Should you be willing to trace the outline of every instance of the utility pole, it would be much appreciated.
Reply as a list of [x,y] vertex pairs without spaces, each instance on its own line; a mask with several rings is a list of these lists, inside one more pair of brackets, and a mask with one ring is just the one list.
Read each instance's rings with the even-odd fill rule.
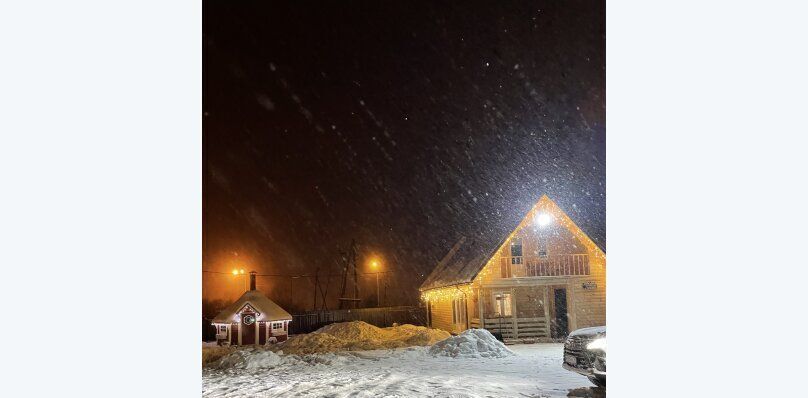
[[295,278],[294,276],[290,276],[290,285],[289,296],[290,302],[289,300],[290,306],[291,306],[293,298],[293,279]]
[[315,272],[314,287],[313,306],[313,310],[317,309],[317,292],[319,285],[319,267],[317,267]]
[[376,274],[376,278],[377,296],[377,307],[381,307],[380,295],[379,282],[379,273],[377,270]]
[[[349,252],[340,252],[343,262],[342,287],[339,299],[339,308],[357,308],[360,301],[359,297],[358,276],[356,261],[357,253],[355,240],[352,240]],[[353,297],[346,297],[347,280],[351,271],[353,267],[353,288],[354,292]]]
[[323,289],[318,283],[318,287],[320,290],[322,304],[321,302],[321,310],[325,310],[326,311],[328,310],[327,303],[327,295],[330,279],[328,274],[326,274],[325,284],[327,288]]
[[356,242],[352,238],[351,248],[351,252],[352,260],[354,275],[354,298],[358,301],[354,301],[354,308],[356,308],[358,303],[359,296],[358,283],[357,273],[356,258]]

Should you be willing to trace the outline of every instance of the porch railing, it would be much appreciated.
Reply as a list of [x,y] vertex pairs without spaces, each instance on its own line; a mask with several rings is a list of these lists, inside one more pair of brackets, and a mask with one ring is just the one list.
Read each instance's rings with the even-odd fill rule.
[[[522,318],[505,317],[501,318],[485,318],[485,328],[493,333],[500,332],[504,338],[514,338],[549,337],[549,327],[544,317],[536,318]],[[470,327],[475,328],[481,328],[480,319],[474,318],[470,320]]]
[[536,257],[530,256],[518,259],[515,262],[513,257],[502,257],[502,277],[542,277],[565,276],[581,276],[590,275],[590,268],[587,254],[562,254],[543,257]]

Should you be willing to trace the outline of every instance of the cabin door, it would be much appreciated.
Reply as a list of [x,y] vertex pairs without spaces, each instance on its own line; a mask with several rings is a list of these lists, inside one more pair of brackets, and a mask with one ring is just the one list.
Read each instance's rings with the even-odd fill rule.
[[553,318],[551,321],[551,337],[558,338],[566,337],[568,334],[568,320],[567,293],[565,288],[555,288],[553,291]]
[[241,316],[242,341],[241,344],[243,345],[256,344],[256,317],[254,313],[245,312]]
[[239,344],[238,340],[239,332],[239,323],[232,322],[230,329],[230,339],[231,345],[237,345]]

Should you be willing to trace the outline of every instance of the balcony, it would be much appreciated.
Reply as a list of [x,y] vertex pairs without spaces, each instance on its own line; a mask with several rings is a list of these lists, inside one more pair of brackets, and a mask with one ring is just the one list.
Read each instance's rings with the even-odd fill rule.
[[582,276],[590,275],[590,268],[587,254],[562,254],[543,257],[534,256],[518,257],[501,257],[501,268],[500,278],[537,277]]

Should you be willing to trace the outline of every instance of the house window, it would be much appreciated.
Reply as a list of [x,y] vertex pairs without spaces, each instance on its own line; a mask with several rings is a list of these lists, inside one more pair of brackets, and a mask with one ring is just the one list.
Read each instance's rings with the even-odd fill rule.
[[465,325],[466,321],[466,299],[462,298],[452,300],[452,314],[453,324],[460,324]]
[[522,247],[522,243],[521,239],[514,239],[511,244],[510,250],[511,254],[511,264],[522,264],[522,258],[523,254]]
[[219,331],[222,333],[226,332],[227,328],[227,326],[225,325],[220,325],[219,327]]
[[273,322],[272,325],[272,330],[278,330],[282,328],[283,327],[283,323],[281,322]]
[[494,294],[494,314],[497,316],[512,316],[512,302],[511,293],[498,292]]

